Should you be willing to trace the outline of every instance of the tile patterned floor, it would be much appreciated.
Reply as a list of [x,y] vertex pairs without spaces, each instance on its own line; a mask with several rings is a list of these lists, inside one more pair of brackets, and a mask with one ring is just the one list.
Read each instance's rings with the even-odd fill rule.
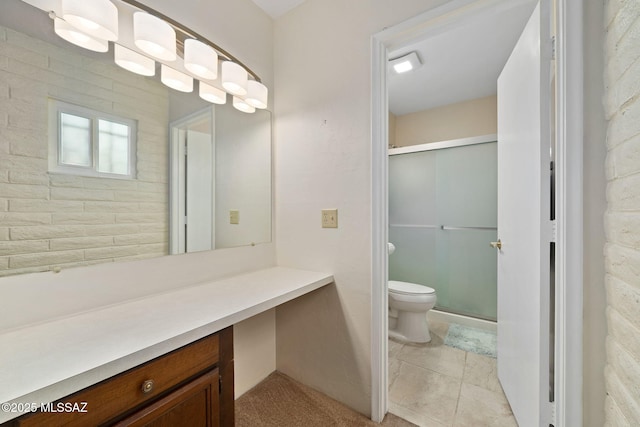
[[496,359],[446,346],[444,342],[448,327],[446,323],[430,322],[432,341],[425,345],[403,344],[389,340],[389,412],[423,427],[466,427],[471,426],[518,427],[497,378]]

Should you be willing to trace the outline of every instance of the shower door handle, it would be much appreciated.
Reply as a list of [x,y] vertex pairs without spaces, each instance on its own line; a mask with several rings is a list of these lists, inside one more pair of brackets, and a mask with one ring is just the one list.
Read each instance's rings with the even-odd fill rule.
[[490,242],[490,246],[499,250],[501,250],[502,246],[501,240],[499,238],[498,241],[494,242]]

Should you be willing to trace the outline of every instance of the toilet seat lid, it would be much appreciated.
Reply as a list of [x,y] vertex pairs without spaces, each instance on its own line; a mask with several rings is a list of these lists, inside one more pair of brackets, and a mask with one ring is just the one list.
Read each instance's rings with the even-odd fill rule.
[[396,281],[389,281],[388,283],[390,291],[402,294],[432,294],[436,292],[433,288],[418,284],[406,282]]

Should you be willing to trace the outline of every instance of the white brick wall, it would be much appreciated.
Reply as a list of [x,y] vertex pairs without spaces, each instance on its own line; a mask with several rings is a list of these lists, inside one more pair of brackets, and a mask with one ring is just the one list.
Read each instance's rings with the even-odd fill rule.
[[[168,144],[167,137],[168,115],[168,91],[162,84],[122,70],[112,64],[92,59],[29,37],[12,30],[0,27],[0,275],[47,270],[54,266],[66,267],[127,259],[137,259],[168,254]],[[134,119],[138,121],[137,162],[137,180],[121,180],[48,173],[48,98],[53,98],[115,115]]]
[[607,133],[607,212],[605,218],[606,245],[605,250],[608,334],[607,341],[607,364],[605,370],[607,397],[605,402],[606,426],[621,426],[640,425],[640,2],[636,0],[606,0],[605,83],[606,87],[605,110],[609,122]]

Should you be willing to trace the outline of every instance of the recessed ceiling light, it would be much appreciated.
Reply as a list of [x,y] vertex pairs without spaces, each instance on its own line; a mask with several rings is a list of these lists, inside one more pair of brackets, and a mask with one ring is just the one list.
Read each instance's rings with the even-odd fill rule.
[[418,68],[421,66],[421,62],[416,52],[414,51],[403,56],[389,60],[390,65],[391,65],[394,72],[398,74],[404,73]]

